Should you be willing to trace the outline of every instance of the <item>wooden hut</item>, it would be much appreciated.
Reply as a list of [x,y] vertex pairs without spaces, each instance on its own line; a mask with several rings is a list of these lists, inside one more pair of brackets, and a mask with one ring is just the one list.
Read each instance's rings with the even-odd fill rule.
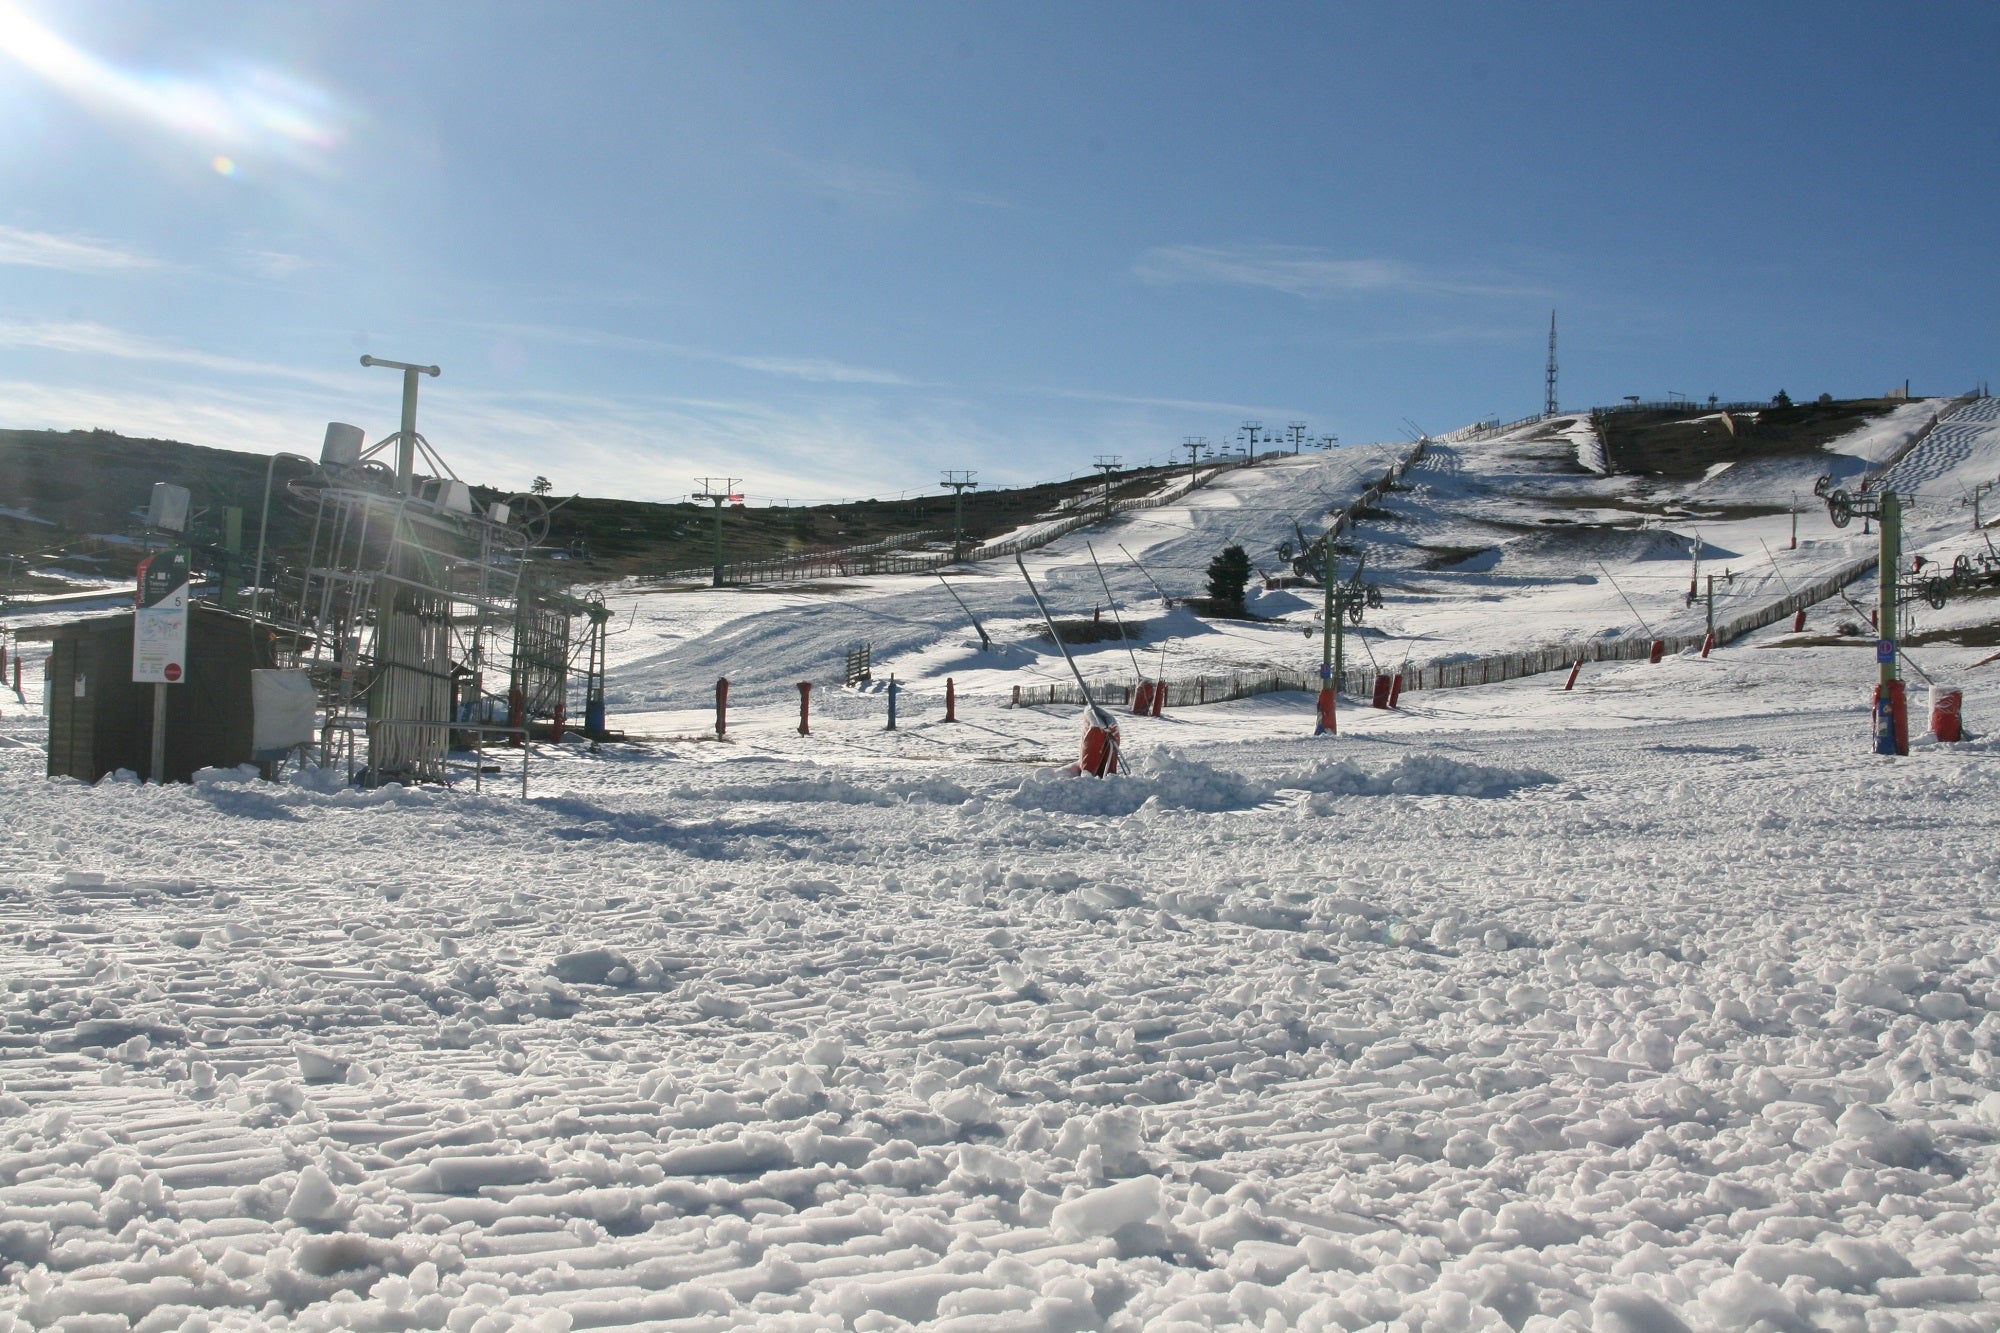
[[[133,613],[129,611],[73,622],[25,635],[51,641],[48,663],[48,776],[70,776],[92,782],[122,768],[149,778],[155,686],[132,681]],[[275,665],[275,636],[270,627],[206,603],[190,603],[185,680],[168,686],[164,780],[186,783],[199,768],[232,766],[253,761],[253,715],[251,671]]]

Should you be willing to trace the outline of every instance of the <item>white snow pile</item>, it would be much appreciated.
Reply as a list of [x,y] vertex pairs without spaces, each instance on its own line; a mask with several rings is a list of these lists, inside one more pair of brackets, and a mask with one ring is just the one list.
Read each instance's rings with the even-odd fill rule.
[[787,776],[760,783],[743,783],[707,788],[686,788],[675,794],[684,798],[744,803],[755,802],[815,802],[883,806],[930,803],[956,805],[970,798],[972,792],[952,780],[936,777],[859,782],[845,776],[824,772],[803,777]]
[[1130,815],[1144,808],[1211,813],[1250,809],[1274,800],[1285,790],[1311,792],[1313,812],[1323,814],[1326,801],[1346,796],[1459,796],[1492,798],[1560,780],[1543,771],[1498,768],[1427,753],[1406,754],[1384,769],[1370,772],[1351,759],[1323,760],[1299,773],[1265,781],[1216,767],[1170,746],[1129,757],[1126,770],[1101,780],[1076,780],[1055,769],[1036,772],[1003,800],[1017,808],[1106,817]]
[[1078,780],[1058,770],[1041,770],[1032,775],[1004,800],[1022,809],[1104,816],[1130,815],[1149,803],[1156,808],[1200,812],[1216,812],[1249,808],[1272,798],[1271,787],[1194,758],[1170,746],[1134,755],[1129,749],[1121,756],[1123,771],[1100,780]]
[[1419,752],[1405,755],[1385,769],[1371,773],[1350,759],[1324,760],[1297,777],[1284,780],[1278,785],[1315,794],[1312,807],[1317,814],[1330,799],[1348,796],[1458,796],[1492,798],[1507,796],[1527,788],[1560,782],[1555,775],[1535,769],[1511,769],[1455,760],[1443,755]]

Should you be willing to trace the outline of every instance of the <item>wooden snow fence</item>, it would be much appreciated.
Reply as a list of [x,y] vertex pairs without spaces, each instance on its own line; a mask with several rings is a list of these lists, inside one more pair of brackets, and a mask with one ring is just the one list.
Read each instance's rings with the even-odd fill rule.
[[[1403,691],[1472,687],[1570,668],[1577,662],[1635,661],[1649,658],[1653,638],[1628,634],[1613,638],[1545,645],[1505,654],[1432,661],[1403,667],[1400,676]],[[1170,677],[1164,681],[1167,710],[1286,691],[1315,692],[1322,686],[1316,668],[1243,674]],[[1877,570],[1876,556],[1854,559],[1834,573],[1761,608],[1716,623],[1717,645],[1777,622],[1830,597],[1851,582]],[[1081,705],[1085,700],[1075,683],[1053,682],[1046,685],[1019,686],[1013,702],[1018,706]],[[1092,681],[1091,692],[1100,705],[1129,705],[1136,685],[1128,681]],[[1344,694],[1371,694],[1379,671],[1372,665],[1343,671],[1338,687]],[[1700,647],[1707,634],[1703,629],[1660,637],[1669,656]]]

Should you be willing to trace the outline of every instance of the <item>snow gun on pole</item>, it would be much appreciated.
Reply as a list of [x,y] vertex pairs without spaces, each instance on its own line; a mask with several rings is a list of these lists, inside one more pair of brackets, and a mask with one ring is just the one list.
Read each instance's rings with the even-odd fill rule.
[[1127,648],[1137,678],[1143,680],[1143,671],[1137,659],[1124,626],[1106,577],[1090,543],[1086,541],[1086,549],[1091,558],[1107,600],[1107,604],[1111,609],[1121,640]]
[[982,650],[991,651],[992,645],[989,636],[977,618],[941,574],[936,574],[938,579],[966,615],[979,637],[982,645]]
[[1171,599],[1157,583],[1143,565],[1121,543],[1118,548],[1155,589],[1162,601],[1164,607],[1171,610]]
[[1079,775],[1105,776],[1117,771],[1119,733],[1115,722],[1107,712],[1097,705],[1082,674],[1068,651],[1041,595],[1018,551],[1015,560],[1054,642],[1078,685],[1086,706],[1086,722],[1082,750],[1077,768]]
[[1664,641],[1656,637],[1635,606],[1616,583],[1602,561],[1596,561],[1604,577],[1632,613],[1651,642],[1650,663],[1657,664],[1661,661],[1664,653]]

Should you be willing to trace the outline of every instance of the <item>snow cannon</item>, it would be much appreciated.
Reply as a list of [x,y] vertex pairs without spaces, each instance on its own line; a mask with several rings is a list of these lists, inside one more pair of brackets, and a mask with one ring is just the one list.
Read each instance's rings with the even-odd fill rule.
[[1936,740],[1942,742],[1959,742],[1962,738],[1962,690],[1931,685],[1929,692],[1930,731]]
[[1141,680],[1135,690],[1132,710],[1134,715],[1144,716],[1151,710],[1154,688],[1153,682]]
[[1079,769],[1079,775],[1108,776],[1118,771],[1119,732],[1117,724],[1108,712],[1094,704],[1084,710]]

